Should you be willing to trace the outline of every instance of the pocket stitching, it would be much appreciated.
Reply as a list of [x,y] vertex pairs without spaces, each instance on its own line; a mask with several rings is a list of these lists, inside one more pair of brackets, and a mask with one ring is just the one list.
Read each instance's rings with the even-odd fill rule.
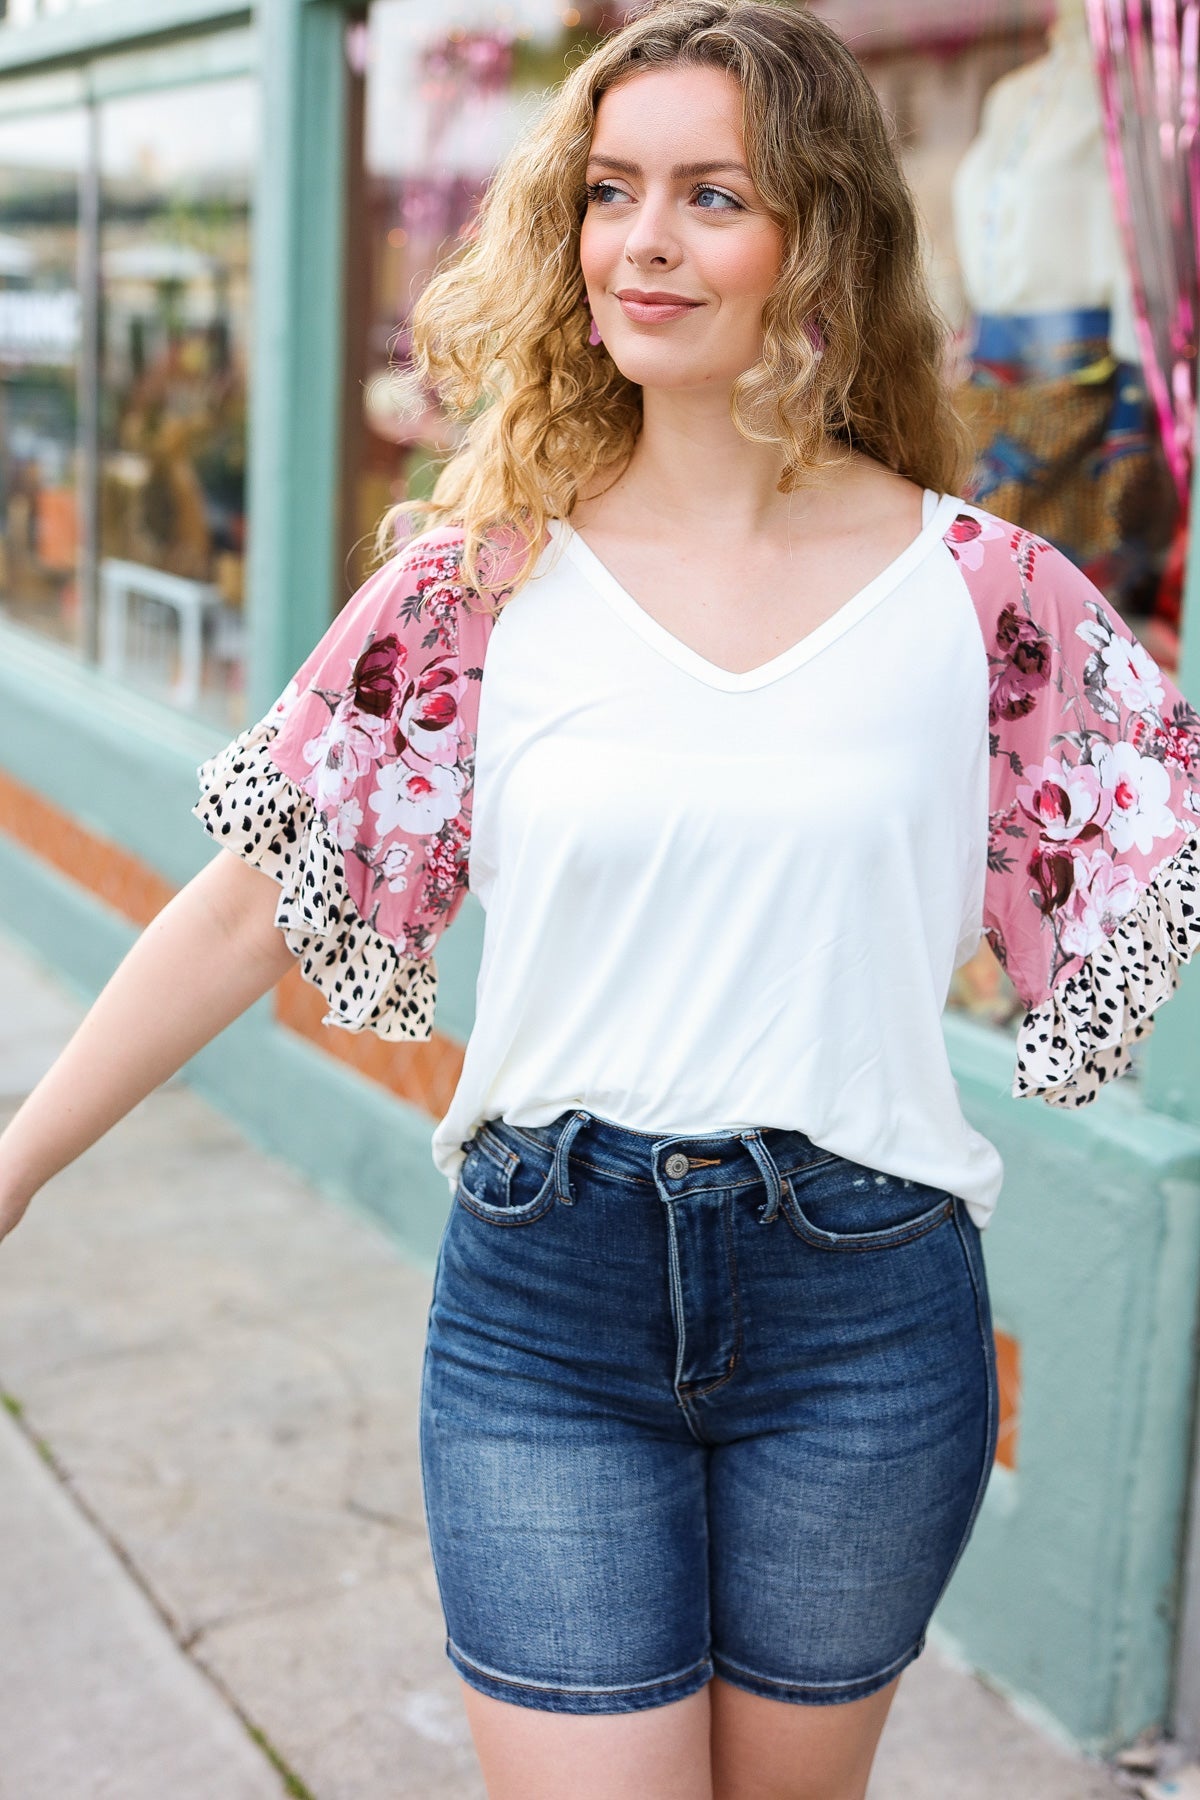
[[517,1153],[510,1149],[490,1128],[490,1121],[483,1121],[478,1127],[471,1141],[485,1155],[489,1157],[506,1175],[511,1175],[519,1160]]
[[822,1232],[803,1212],[789,1176],[783,1178],[782,1210],[792,1231],[804,1242],[815,1248],[835,1252],[848,1253],[895,1248],[926,1235],[954,1213],[955,1195],[947,1193],[943,1199],[913,1220],[874,1232],[842,1234]]
[[837,1152],[826,1152],[807,1162],[795,1165],[785,1173],[781,1171],[781,1181],[788,1182],[794,1176],[808,1173],[814,1170],[841,1160]]
[[[555,1199],[553,1173],[551,1168],[534,1198],[519,1207],[493,1206],[477,1198],[468,1187],[460,1171],[454,1200],[483,1222],[505,1226],[518,1226],[533,1223],[551,1208]],[[510,1169],[505,1181],[505,1193],[509,1192]]]

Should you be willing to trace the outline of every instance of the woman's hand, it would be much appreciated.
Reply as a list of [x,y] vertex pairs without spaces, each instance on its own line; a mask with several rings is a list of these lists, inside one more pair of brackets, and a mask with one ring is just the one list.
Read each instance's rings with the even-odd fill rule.
[[17,1225],[37,1192],[276,983],[295,960],[273,918],[280,890],[273,878],[222,849],[152,920],[126,954],[55,1062],[31,1091],[0,1135],[0,1240]]

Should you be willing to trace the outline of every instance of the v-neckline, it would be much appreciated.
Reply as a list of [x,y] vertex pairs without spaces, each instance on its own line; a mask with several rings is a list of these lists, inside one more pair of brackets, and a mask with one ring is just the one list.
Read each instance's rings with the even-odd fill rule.
[[886,597],[918,565],[948,525],[958,504],[956,496],[923,489],[923,513],[932,499],[936,504],[915,538],[875,576],[837,608],[835,612],[791,646],[759,666],[746,671],[732,671],[710,661],[662,626],[635,600],[568,521],[556,518],[549,521],[551,539],[563,543],[564,552],[595,592],[653,648],[685,672],[715,688],[733,692],[760,688],[805,664],[852,627]]

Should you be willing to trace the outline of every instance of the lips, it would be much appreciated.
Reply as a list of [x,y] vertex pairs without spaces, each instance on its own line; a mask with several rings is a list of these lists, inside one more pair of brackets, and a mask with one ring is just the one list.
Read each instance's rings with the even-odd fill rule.
[[617,298],[652,304],[696,305],[700,303],[688,297],[671,292],[657,290],[653,291],[631,289],[617,290]]
[[616,295],[626,316],[635,322],[654,323],[680,318],[695,310],[704,303],[680,296],[659,291],[621,290]]

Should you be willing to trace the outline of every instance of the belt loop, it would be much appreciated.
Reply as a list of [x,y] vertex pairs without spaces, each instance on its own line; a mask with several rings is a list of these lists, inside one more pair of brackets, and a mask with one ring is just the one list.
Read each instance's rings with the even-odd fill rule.
[[762,1141],[760,1131],[756,1128],[737,1132],[762,1173],[768,1196],[766,1203],[758,1210],[759,1224],[767,1225],[776,1217],[782,1197],[781,1179],[776,1163]]
[[583,1125],[590,1122],[592,1117],[587,1111],[581,1110],[573,1114],[560,1135],[555,1151],[553,1169],[557,1199],[568,1206],[574,1204],[574,1198],[570,1191],[569,1176],[569,1150],[576,1134]]

